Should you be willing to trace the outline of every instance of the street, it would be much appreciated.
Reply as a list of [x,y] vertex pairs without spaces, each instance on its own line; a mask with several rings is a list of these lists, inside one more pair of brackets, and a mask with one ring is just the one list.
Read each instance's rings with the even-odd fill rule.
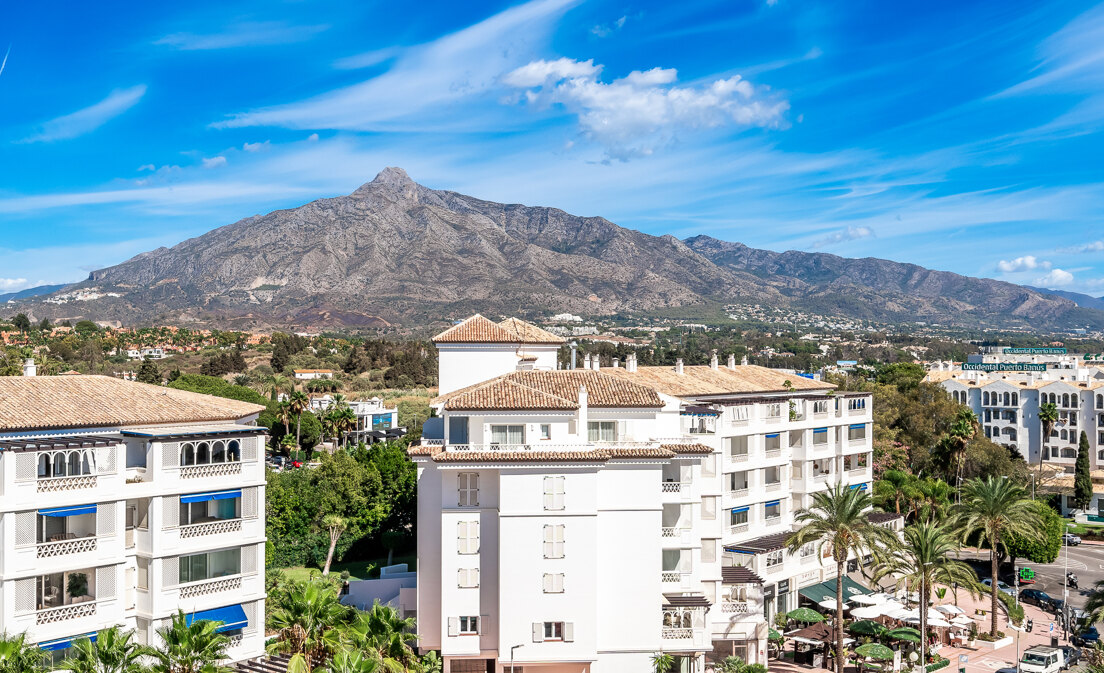
[[[1062,599],[1064,580],[1066,569],[1076,574],[1080,589],[1069,591],[1069,602],[1072,607],[1080,608],[1084,606],[1089,591],[1096,582],[1104,579],[1104,545],[1100,544],[1084,543],[1078,546],[1063,547],[1057,560],[1050,564],[1035,564],[1026,559],[1017,559],[1018,568],[1028,567],[1036,572],[1035,583],[1022,585],[1021,589],[1034,588],[1045,592],[1053,598]],[[989,552],[983,549],[981,552],[963,551],[959,557],[968,562],[978,571],[979,578],[989,578]],[[1008,570],[1002,566],[1002,578],[1011,585],[1010,578],[1006,576]]]

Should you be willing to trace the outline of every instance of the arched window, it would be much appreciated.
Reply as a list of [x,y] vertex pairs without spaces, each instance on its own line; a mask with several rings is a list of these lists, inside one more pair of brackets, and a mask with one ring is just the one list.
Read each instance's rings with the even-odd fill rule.
[[1080,394],[1071,395],[1071,408],[1078,408],[1079,406]]
[[38,478],[48,478],[52,476],[51,461],[49,454],[40,454],[38,462]]
[[92,474],[94,471],[95,465],[93,452],[89,450],[82,451],[81,470],[81,474]]
[[66,468],[66,458],[64,453],[58,452],[53,455],[53,476],[55,477],[66,476],[67,473]]
[[80,451],[73,451],[68,454],[67,474],[70,476],[78,475],[82,474],[82,457]]
[[983,405],[989,405],[989,395],[988,391],[983,391]]
[[185,466],[195,465],[195,448],[193,443],[189,442],[182,444],[180,452],[180,465]]
[[211,462],[210,449],[209,443],[205,442],[200,442],[196,448],[196,455],[195,460],[196,464],[208,464]]
[[1008,391],[1003,394],[1003,398],[1004,406],[1011,406],[1011,395]]
[[241,460],[240,444],[238,440],[232,440],[228,442],[227,453],[227,460],[230,462],[237,462]]
[[1098,394],[1096,396],[1096,405],[1098,409],[1104,408],[1104,395]]
[[1060,439],[1064,441],[1068,439],[1068,435],[1066,430],[1061,430],[1060,435]]
[[218,463],[226,462],[226,453],[225,442],[221,440],[213,442],[212,446],[213,448],[212,453],[211,462]]
[[1018,406],[1019,402],[1018,401],[1018,393],[1012,393],[1012,405],[1014,406]]

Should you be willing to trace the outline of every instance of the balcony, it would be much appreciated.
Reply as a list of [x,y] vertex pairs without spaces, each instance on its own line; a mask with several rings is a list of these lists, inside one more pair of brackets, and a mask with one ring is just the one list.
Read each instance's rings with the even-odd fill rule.
[[46,478],[37,479],[37,491],[40,493],[46,493],[70,491],[86,489],[94,489],[97,485],[97,475],[78,475],[73,476]]
[[36,623],[39,625],[48,624],[87,617],[95,615],[97,611],[97,604],[94,602],[84,602],[40,610],[36,614]]
[[236,462],[215,463],[184,466],[180,468],[180,479],[193,479],[240,475],[242,471],[242,467],[241,462],[235,461]]
[[767,449],[764,454],[765,458],[769,459],[773,458],[777,458],[781,456],[782,452],[780,448],[773,449]]
[[96,614],[96,586],[97,572],[94,567],[78,570],[42,575],[36,578],[36,623],[42,625],[84,617]]
[[661,493],[678,493],[689,490],[690,482],[662,482],[661,487]]
[[[730,462],[736,463],[747,462],[749,459],[749,451],[744,451],[739,453],[730,453]],[[1101,424],[1104,426],[1104,423]]]
[[767,483],[765,486],[765,491],[768,492],[778,491],[782,488],[782,484],[779,480],[778,482]]
[[769,515],[764,517],[764,526],[770,526],[779,525],[781,522],[781,514],[776,514],[774,515]]
[[681,541],[688,540],[689,536],[691,532],[691,528],[685,527],[663,527],[661,530],[661,537],[665,539],[677,539]]
[[241,576],[234,576],[232,577],[221,577],[183,585],[180,586],[179,593],[181,599],[191,598],[225,592],[234,591],[240,592],[242,588],[242,580]]
[[180,526],[179,531],[181,539],[200,537],[219,534],[240,532],[242,529],[242,519],[236,519],[217,520]]
[[832,472],[827,472],[825,473],[818,473],[813,476],[814,481],[821,483],[826,482],[832,479]]
[[730,490],[730,497],[736,498],[740,498],[745,497],[749,495],[749,489],[746,487]]
[[730,525],[730,534],[734,535],[746,533],[749,529],[749,523],[742,523],[744,524]]
[[721,603],[720,609],[723,614],[748,614],[752,613],[755,607],[751,602],[747,601],[734,602],[730,601],[726,601]]
[[97,504],[89,504],[76,506],[39,509],[35,515],[36,535],[36,558],[51,558],[96,551],[98,547],[97,534]]
[[84,537],[86,538],[69,539],[57,541],[40,543],[37,546],[36,554],[37,558],[50,558],[94,551],[97,550],[97,537]]

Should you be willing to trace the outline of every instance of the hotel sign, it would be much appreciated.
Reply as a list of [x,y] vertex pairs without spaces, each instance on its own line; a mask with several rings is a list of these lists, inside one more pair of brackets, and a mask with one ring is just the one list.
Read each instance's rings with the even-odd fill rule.
[[1004,354],[1029,355],[1062,355],[1067,353],[1067,349],[1063,347],[1022,348],[1006,347],[1002,349]]
[[965,363],[961,366],[963,371],[983,371],[987,372],[1006,371],[1022,371],[1020,372],[1032,371],[1045,372],[1047,368],[1046,363]]

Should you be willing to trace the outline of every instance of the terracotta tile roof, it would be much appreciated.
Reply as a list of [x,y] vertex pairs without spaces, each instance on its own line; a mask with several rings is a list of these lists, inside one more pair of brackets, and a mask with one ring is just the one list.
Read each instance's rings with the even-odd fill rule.
[[712,447],[699,443],[672,443],[670,444],[662,444],[660,448],[668,450],[676,454],[711,454],[715,451]]
[[638,367],[636,372],[630,372],[625,368],[605,368],[601,372],[651,388],[659,392],[678,397],[702,395],[716,395],[745,393],[786,392],[785,381],[790,381],[793,391],[831,390],[834,385],[754,365],[740,365],[733,369],[721,365],[716,370],[707,365],[685,366],[683,375],[678,374],[673,367],[660,366]]
[[409,447],[407,450],[407,454],[412,456],[417,455],[431,455],[442,450],[442,446],[424,445],[415,445]]
[[0,377],[0,431],[13,431],[67,428],[107,427],[174,423],[198,423],[241,419],[265,410],[260,405],[104,376],[81,375],[58,377]]
[[434,462],[606,462],[610,457],[609,451],[601,450],[591,451],[518,451],[514,452],[504,451],[443,451],[433,454]]
[[747,568],[742,566],[721,567],[722,584],[763,584],[763,579]]
[[642,448],[613,448],[603,449],[613,458],[670,458],[676,456],[675,452],[663,447],[646,447]]
[[630,381],[619,379],[600,371],[576,369],[555,371],[517,371],[434,398],[433,404],[444,404],[446,410],[573,410],[579,407],[579,389],[581,385],[586,387],[589,408],[658,408],[664,405],[654,390]]
[[565,343],[566,339],[551,333],[536,326],[516,318],[509,318],[498,323],[499,326],[516,335],[518,340],[523,343],[536,343],[559,344]]

